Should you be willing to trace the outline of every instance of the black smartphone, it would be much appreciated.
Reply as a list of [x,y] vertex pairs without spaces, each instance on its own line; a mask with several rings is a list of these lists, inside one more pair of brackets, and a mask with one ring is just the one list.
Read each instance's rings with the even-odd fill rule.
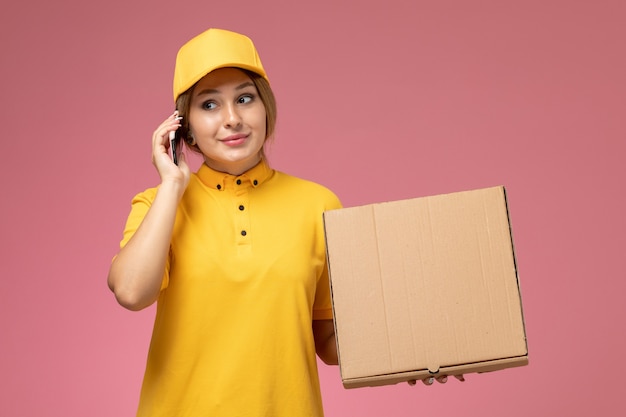
[[174,164],[178,165],[178,159],[177,155],[179,146],[180,146],[180,136],[179,132],[180,128],[178,130],[169,132],[170,148],[171,157],[174,163]]

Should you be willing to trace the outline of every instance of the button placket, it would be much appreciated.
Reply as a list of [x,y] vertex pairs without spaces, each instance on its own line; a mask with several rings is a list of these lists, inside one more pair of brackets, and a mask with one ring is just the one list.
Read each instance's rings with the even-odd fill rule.
[[242,186],[244,183],[238,178],[235,182],[235,199],[233,207],[235,211],[234,215],[236,219],[235,223],[236,227],[237,239],[239,245],[247,245],[251,243],[250,234],[250,219],[248,205],[249,207],[249,194],[248,187]]

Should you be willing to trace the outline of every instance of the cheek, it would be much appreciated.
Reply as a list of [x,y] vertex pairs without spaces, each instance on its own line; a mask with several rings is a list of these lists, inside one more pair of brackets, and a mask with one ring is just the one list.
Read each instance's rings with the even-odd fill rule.
[[267,133],[267,122],[266,117],[262,117],[259,122],[263,135],[264,139]]
[[204,114],[192,112],[189,117],[189,123],[190,131],[194,133],[194,135],[201,136],[214,134],[220,126],[220,122],[218,118],[207,113]]
[[263,112],[257,112],[254,117],[254,123],[255,127],[261,131],[262,131],[264,138],[267,131],[267,120],[265,111],[261,111]]

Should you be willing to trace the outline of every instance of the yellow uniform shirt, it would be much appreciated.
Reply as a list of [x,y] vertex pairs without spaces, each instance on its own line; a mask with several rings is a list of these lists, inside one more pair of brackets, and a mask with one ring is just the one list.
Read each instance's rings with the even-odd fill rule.
[[[157,311],[137,416],[164,417],[200,416],[221,417],[299,417],[323,415],[311,320],[332,318],[326,262],[322,212],[340,207],[340,202],[332,192],[320,185],[275,171],[263,161],[243,175],[235,176],[217,172],[204,165],[194,174],[178,208],[167,265],[157,306]],[[139,226],[158,190],[153,188],[137,195],[133,200],[132,209],[124,232],[123,247]]]

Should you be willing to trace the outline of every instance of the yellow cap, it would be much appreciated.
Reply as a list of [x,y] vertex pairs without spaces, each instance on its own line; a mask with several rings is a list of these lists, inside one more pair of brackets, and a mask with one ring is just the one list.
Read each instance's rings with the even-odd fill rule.
[[174,102],[183,93],[210,72],[217,69],[227,67],[234,67],[248,70],[260,75],[269,81],[261,62],[257,51],[251,39],[241,34],[221,29],[211,28],[190,40],[180,48],[177,55],[174,76],[173,88]]

